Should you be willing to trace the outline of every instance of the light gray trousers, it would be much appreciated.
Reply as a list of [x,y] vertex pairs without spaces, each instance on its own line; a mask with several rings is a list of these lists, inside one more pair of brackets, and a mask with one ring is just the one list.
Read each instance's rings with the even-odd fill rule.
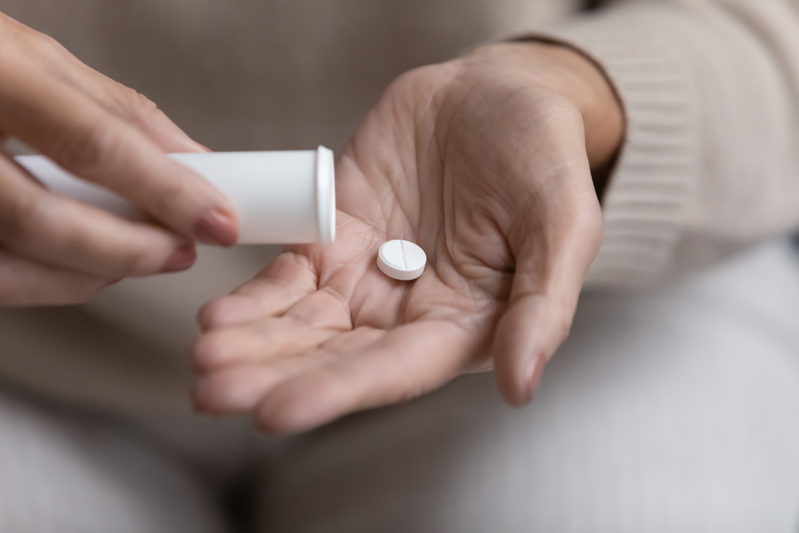
[[[247,453],[236,443],[223,452],[243,460],[228,470],[229,478],[247,471],[257,482],[252,489],[258,531],[347,533],[400,532],[589,532],[596,533],[701,532],[799,532],[799,262],[787,242],[782,241],[761,248],[729,264],[660,291],[633,295],[585,295],[570,338],[550,365],[532,407],[514,411],[502,405],[490,375],[464,377],[440,391],[403,406],[357,415],[310,434],[274,442],[247,435]],[[189,453],[179,453],[179,440],[236,440],[242,434],[229,423],[202,421],[203,431],[164,431],[148,425],[61,411],[7,392],[0,395],[0,532],[119,533],[230,532],[217,498],[218,483],[192,466],[203,462]]]

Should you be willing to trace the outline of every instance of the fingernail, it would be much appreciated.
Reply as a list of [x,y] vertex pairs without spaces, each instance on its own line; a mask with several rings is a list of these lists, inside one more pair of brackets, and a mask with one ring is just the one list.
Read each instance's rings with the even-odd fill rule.
[[168,257],[161,270],[162,273],[171,273],[185,270],[191,267],[194,263],[196,259],[196,251],[193,245],[189,244],[186,244],[177,249]]
[[546,359],[543,355],[539,355],[535,360],[529,373],[527,374],[529,377],[527,385],[526,398],[526,403],[530,403],[533,399],[533,398],[541,380],[546,363]]
[[195,225],[194,230],[194,234],[198,240],[204,243],[217,245],[227,247],[234,245],[238,238],[238,232],[236,223],[231,216],[218,209],[213,209],[202,216]]

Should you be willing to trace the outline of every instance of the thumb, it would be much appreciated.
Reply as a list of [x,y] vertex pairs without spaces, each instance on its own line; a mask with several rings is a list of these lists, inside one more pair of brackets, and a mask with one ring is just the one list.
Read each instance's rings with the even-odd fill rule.
[[538,215],[529,215],[524,223],[520,224],[516,243],[511,242],[516,260],[516,269],[508,307],[499,322],[494,337],[493,355],[499,388],[506,402],[514,406],[523,406],[531,401],[546,364],[569,333],[583,283],[589,267],[598,252],[602,237],[602,219],[598,201],[592,190],[566,209],[562,202],[555,202],[555,208],[541,210]]

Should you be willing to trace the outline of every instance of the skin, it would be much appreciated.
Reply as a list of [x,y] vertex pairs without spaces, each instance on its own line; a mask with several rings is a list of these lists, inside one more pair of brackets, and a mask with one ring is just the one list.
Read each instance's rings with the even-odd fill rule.
[[[545,364],[568,334],[584,278],[602,242],[602,216],[591,173],[609,164],[623,136],[622,110],[601,72],[583,56],[567,48],[537,42],[485,46],[460,59],[411,71],[392,84],[356,131],[337,166],[338,223],[336,243],[327,247],[289,246],[279,258],[229,296],[207,304],[198,315],[203,333],[189,352],[200,376],[193,395],[198,410],[217,415],[252,412],[261,431],[274,433],[302,432],[352,412],[405,401],[438,387],[461,374],[495,369],[501,392],[508,403],[518,407],[530,401]],[[415,282],[397,282],[379,272],[375,260],[379,246],[388,239],[407,239],[422,246],[430,259],[424,274]]]
[[0,14],[0,133],[0,141],[13,136],[48,157],[73,174],[117,192],[147,212],[153,220],[148,223],[130,223],[97,209],[52,194],[0,149],[0,305],[41,305],[70,304],[85,301],[105,286],[126,277],[188,269],[195,260],[194,240],[228,247],[237,241],[236,223],[230,202],[203,178],[166,157],[165,152],[198,152],[207,150],[189,138],[145,97],[87,67],[52,39]]

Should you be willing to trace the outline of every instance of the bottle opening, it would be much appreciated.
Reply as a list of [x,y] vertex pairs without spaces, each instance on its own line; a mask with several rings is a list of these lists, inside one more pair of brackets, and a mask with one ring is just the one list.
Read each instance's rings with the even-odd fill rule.
[[319,241],[323,246],[335,242],[336,224],[335,174],[335,160],[333,152],[320,145],[317,150],[316,172],[317,190],[317,207],[319,231]]

